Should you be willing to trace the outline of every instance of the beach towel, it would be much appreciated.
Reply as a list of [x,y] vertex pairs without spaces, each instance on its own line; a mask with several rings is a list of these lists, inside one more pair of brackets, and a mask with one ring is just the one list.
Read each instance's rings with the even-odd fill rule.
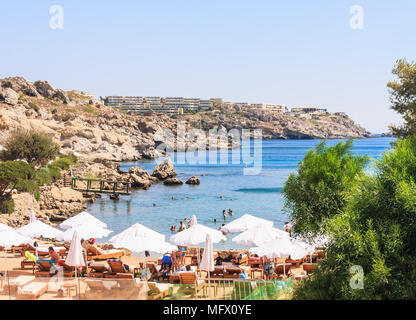
[[25,256],[27,259],[32,261],[35,262],[37,261],[37,257],[33,254],[28,251],[26,251],[25,254]]

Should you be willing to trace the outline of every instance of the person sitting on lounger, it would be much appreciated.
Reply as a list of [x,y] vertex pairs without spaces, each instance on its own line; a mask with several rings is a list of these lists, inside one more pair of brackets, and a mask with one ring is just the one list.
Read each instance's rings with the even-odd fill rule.
[[50,259],[54,262],[52,263],[58,264],[61,259],[59,254],[55,251],[53,247],[49,247],[48,250],[49,255]]

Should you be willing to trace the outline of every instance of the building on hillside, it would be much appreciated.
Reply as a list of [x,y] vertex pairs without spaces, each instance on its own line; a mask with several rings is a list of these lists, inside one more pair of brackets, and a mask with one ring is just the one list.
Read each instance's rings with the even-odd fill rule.
[[255,104],[249,105],[253,108],[255,108],[270,111],[281,113],[285,113],[289,110],[288,109],[286,106],[277,104],[267,104],[261,103],[263,104]]
[[184,98],[183,105],[184,112],[197,112],[199,108],[200,100],[199,98]]
[[202,110],[208,110],[212,108],[213,106],[213,104],[211,100],[200,100],[199,107]]
[[291,109],[291,113],[297,114],[314,113],[327,113],[327,109],[320,108],[316,107],[294,107],[292,108]]

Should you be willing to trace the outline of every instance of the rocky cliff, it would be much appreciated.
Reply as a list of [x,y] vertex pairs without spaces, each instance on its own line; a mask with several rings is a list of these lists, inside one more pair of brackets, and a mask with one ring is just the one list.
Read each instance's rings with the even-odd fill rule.
[[353,138],[366,138],[374,136],[347,116],[344,112],[331,113],[298,114],[296,115],[286,114],[270,111],[251,108],[231,107],[224,106],[210,111],[199,112],[198,114],[180,116],[192,126],[207,129],[218,127],[224,128],[225,130],[236,129],[261,129],[263,140],[274,139],[330,139]]

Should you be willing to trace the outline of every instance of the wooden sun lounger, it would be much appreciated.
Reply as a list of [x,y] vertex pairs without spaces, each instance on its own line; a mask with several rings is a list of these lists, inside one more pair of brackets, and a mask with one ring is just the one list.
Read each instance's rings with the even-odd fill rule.
[[187,285],[191,290],[192,288],[191,296],[192,298],[198,295],[199,291],[203,289],[205,285],[205,281],[203,280],[197,280],[196,273],[194,272],[182,272],[180,273],[179,274],[180,280],[180,284],[183,285]]
[[124,251],[120,250],[113,249],[111,250],[103,250],[95,246],[89,246],[87,250],[87,259],[90,260],[97,260],[116,259],[121,257],[124,255]]
[[104,273],[108,271],[108,268],[103,264],[93,264],[89,265],[88,277],[95,278],[102,278],[104,277]]
[[303,270],[306,271],[307,274],[309,274],[315,270],[317,266],[317,264],[315,263],[303,263],[302,266]]
[[106,281],[105,284],[103,280],[99,280],[93,279],[95,280],[86,280],[86,282],[88,289],[85,293],[84,296],[85,299],[95,300],[99,300],[107,298],[111,298],[111,289],[119,284],[115,281]]
[[[112,260],[108,260],[107,262],[110,268],[110,271],[104,273],[104,277],[107,278],[134,278],[134,275],[132,271],[127,271],[124,266],[121,260],[117,260],[113,261]],[[133,266],[132,269],[134,269]]]
[[169,295],[169,284],[161,284],[153,282],[147,282],[148,288],[157,294],[153,295],[148,295],[147,299],[150,300],[155,300],[162,299],[168,295]]
[[18,290],[17,299],[36,299],[48,291],[48,285],[47,283],[39,282],[34,281]]
[[10,279],[8,283],[4,287],[3,292],[8,292],[10,289],[10,292],[15,292],[19,289],[29,284],[34,281],[36,280],[35,276],[29,276],[21,275],[14,279]]
[[35,271],[35,276],[38,277],[50,277],[56,274],[56,272],[54,273],[50,273],[50,271],[49,271],[51,267],[52,266],[50,261],[42,261],[38,260],[36,264],[37,264],[37,271]]

